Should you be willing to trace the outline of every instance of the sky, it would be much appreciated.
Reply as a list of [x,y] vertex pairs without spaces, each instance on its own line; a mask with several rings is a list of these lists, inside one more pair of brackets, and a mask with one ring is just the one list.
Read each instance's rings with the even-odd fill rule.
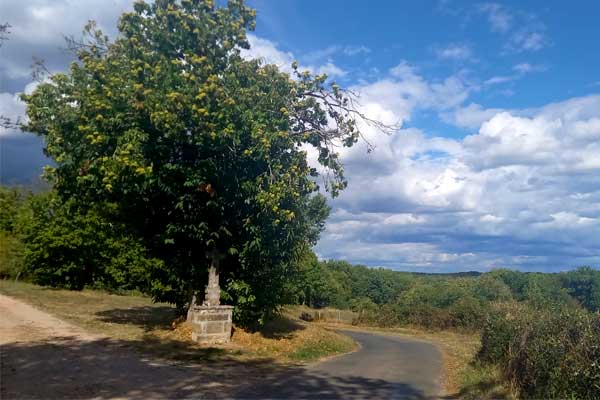
[[[600,265],[600,68],[600,52],[598,48],[600,3],[592,1],[542,1],[470,2],[453,0],[408,2],[384,1],[248,0],[257,11],[257,29],[248,35],[251,49],[243,53],[246,58],[258,57],[289,72],[292,60],[315,73],[325,73],[341,85],[359,93],[362,110],[372,118],[401,127],[389,136],[363,125],[363,133],[376,150],[368,154],[365,142],[341,151],[349,186],[339,197],[329,200],[333,211],[315,251],[320,257],[340,259],[371,266],[425,272],[485,271],[502,267],[530,271],[559,271],[583,265]],[[31,69],[32,57],[43,58],[51,71],[64,71],[72,58],[64,49],[63,35],[79,35],[86,21],[93,18],[106,33],[113,35],[119,14],[132,8],[129,0],[3,0],[0,4],[0,21],[12,24],[10,38],[0,49],[0,114],[16,117],[25,111],[15,94],[33,89]],[[0,129],[0,183],[35,181],[45,163],[40,140],[30,134]]]

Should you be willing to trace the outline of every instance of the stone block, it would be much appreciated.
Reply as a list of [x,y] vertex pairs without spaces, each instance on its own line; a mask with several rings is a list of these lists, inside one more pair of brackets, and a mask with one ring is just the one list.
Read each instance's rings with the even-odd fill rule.
[[227,343],[230,341],[232,326],[232,316],[233,306],[214,306],[202,305],[193,307],[188,312],[188,321],[192,326],[192,340],[202,344],[212,344]]

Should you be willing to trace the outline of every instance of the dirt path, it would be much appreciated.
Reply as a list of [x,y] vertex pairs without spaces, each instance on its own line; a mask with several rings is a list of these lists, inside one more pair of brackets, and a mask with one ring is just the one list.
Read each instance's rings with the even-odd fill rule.
[[213,365],[185,365],[152,358],[134,351],[129,343],[91,335],[76,327],[12,298],[0,294],[0,399],[92,398],[97,399],[122,398],[148,399],[161,398],[219,398],[230,397],[239,387],[241,382],[259,379],[266,374],[272,375],[273,364],[266,362],[229,362],[220,360]]
[[269,360],[250,361],[246,362],[220,359],[199,364],[186,364],[156,359],[134,351],[131,343],[92,335],[15,299],[0,295],[0,399],[31,399],[66,398],[89,399],[222,398],[383,398],[428,399],[436,396],[440,364],[439,351],[430,344],[363,332],[345,332],[360,342],[362,347],[359,351],[305,367],[278,365]]

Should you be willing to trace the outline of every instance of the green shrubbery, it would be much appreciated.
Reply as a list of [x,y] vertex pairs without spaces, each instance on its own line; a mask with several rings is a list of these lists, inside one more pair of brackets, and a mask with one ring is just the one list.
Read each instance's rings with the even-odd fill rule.
[[19,279],[23,273],[25,264],[24,265],[23,255],[24,245],[15,236],[5,231],[0,231],[0,279]]
[[50,192],[30,197],[24,204],[17,220],[18,226],[16,233],[25,245],[24,259],[30,279],[37,284],[74,289],[81,289],[87,286],[112,290],[137,290],[149,291],[149,271],[160,266],[160,261],[149,257],[141,242],[132,235],[127,233],[123,227],[106,221],[97,210],[80,211],[59,200]]
[[506,377],[524,398],[570,398],[593,399],[600,397],[600,313],[591,313],[578,307],[550,307],[541,309],[522,304],[503,308],[490,316],[483,331],[481,348],[477,358],[483,362],[500,365]]

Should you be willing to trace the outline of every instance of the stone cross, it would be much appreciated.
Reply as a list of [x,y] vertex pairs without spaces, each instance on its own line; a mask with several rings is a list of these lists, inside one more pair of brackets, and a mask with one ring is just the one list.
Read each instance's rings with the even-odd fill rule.
[[210,251],[212,252],[207,252],[207,256],[210,258],[211,262],[208,272],[209,272],[208,283],[205,290],[205,297],[203,303],[204,306],[210,306],[212,307],[220,305],[220,297],[219,274],[219,262],[224,256],[220,254],[215,250]]

